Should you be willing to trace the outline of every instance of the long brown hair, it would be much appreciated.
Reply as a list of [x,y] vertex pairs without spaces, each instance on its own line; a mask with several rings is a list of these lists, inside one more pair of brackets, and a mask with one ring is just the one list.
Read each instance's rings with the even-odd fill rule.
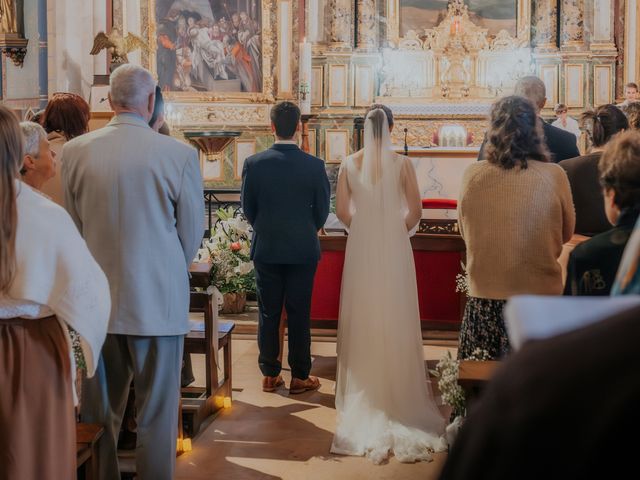
[[15,250],[17,223],[17,208],[15,182],[23,157],[23,140],[18,121],[11,110],[0,104],[0,294],[8,291],[14,277],[16,268]]

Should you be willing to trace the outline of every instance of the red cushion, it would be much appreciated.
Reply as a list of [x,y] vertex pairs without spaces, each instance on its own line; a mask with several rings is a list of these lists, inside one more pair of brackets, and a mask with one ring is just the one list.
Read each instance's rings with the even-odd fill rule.
[[457,200],[453,199],[435,198],[426,198],[422,200],[422,209],[457,209]]

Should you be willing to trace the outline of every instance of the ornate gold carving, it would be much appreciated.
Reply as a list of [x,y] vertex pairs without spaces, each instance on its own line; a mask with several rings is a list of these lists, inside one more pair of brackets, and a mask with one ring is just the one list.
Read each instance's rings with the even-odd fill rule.
[[[198,126],[202,126],[207,127],[211,126],[256,125],[269,125],[269,111],[270,109],[268,105],[257,105],[237,104],[235,105],[203,103],[197,106],[181,103],[173,103],[172,108],[175,116],[180,118],[178,125],[172,125],[173,128],[178,128]],[[211,102],[220,101],[218,97]]]
[[[488,33],[488,29],[479,27],[471,21],[468,7],[463,0],[450,0],[446,16],[435,28],[425,29],[423,35],[411,30],[399,42],[397,50],[384,51],[380,96],[402,98],[411,97],[454,100],[495,97],[532,69],[527,35],[513,38],[506,30],[502,30],[493,38]],[[406,70],[416,71],[416,75],[406,76]]]
[[455,123],[456,126],[462,126],[466,132],[466,138],[461,146],[471,146],[476,147],[481,145],[487,128],[487,121],[483,119],[481,120],[457,120],[454,122],[451,120],[419,120],[395,118],[395,126],[391,134],[393,145],[404,145],[404,129],[407,128],[407,145],[414,147],[430,147],[443,146],[439,137],[442,127],[449,126]]
[[16,9],[15,0],[0,0],[0,33],[20,33],[18,29],[17,14]]

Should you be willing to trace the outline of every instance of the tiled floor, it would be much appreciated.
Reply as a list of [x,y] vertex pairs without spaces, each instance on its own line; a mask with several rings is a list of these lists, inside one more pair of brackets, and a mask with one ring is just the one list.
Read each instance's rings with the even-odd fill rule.
[[[261,389],[261,376],[257,366],[258,351],[256,341],[250,337],[233,340],[233,374],[234,394],[232,407],[221,412],[212,423],[203,428],[193,443],[193,451],[178,457],[176,480],[221,479],[239,480],[260,479],[328,479],[332,480],[415,479],[428,480],[436,478],[447,454],[437,454],[432,463],[402,464],[392,458],[386,465],[377,466],[362,458],[336,456],[329,453],[335,421],[334,394],[336,359],[334,341],[314,342],[312,346],[314,361],[312,374],[320,377],[322,385],[319,391],[290,397],[285,389],[274,394],[263,393]],[[424,359],[439,359],[447,351],[446,347],[426,346]],[[202,378],[201,358],[193,358],[197,378]],[[291,378],[285,370],[284,374],[287,384]]]

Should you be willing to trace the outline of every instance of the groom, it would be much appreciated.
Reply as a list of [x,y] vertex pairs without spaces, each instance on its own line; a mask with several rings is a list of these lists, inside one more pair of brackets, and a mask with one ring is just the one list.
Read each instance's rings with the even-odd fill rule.
[[271,148],[246,159],[243,169],[242,206],[244,213],[254,230],[251,252],[256,274],[259,315],[258,343],[259,349],[259,365],[263,376],[263,391],[272,392],[285,384],[281,372],[279,332],[280,317],[284,306],[288,319],[288,360],[292,375],[289,392],[295,394],[319,388],[320,384],[317,378],[309,375],[311,367],[310,307],[313,282],[320,254],[320,248],[317,232],[325,223],[329,210],[330,188],[323,161],[300,150],[295,140],[300,124],[300,110],[292,102],[283,102],[273,107],[271,114],[271,127],[277,139]]

